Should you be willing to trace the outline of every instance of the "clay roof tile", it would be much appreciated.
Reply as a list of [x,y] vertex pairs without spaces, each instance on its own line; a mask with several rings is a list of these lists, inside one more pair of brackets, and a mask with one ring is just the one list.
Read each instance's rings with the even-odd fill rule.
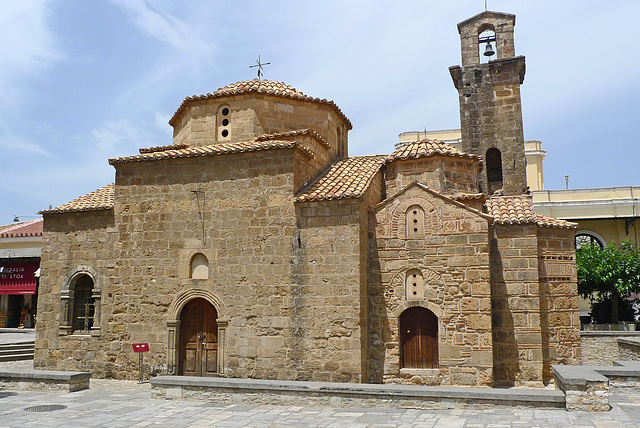
[[325,174],[296,196],[295,201],[300,202],[324,200],[331,199],[354,198],[362,196],[367,189],[371,181],[384,162],[385,155],[379,155],[377,156],[356,156],[339,160],[332,165]]

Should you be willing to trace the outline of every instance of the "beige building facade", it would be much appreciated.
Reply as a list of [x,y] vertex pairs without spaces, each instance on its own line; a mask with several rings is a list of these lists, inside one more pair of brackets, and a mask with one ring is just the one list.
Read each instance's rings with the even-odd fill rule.
[[[172,145],[140,149],[140,154],[108,159],[116,172],[115,183],[45,212],[35,364],[42,369],[89,370],[99,377],[136,378],[138,360],[131,343],[148,342],[151,348],[145,360],[153,374],[242,377],[267,379],[480,386],[507,385],[543,385],[551,380],[551,364],[575,364],[581,361],[575,266],[574,224],[536,214],[531,198],[520,189],[526,180],[524,150],[513,149],[523,132],[507,128],[498,146],[489,146],[487,135],[475,134],[474,150],[464,151],[436,139],[423,139],[399,146],[390,155],[348,156],[349,118],[331,101],[310,97],[281,82],[254,80],[227,85],[211,94],[186,98],[170,121],[175,131]],[[497,41],[513,41],[514,15],[484,12],[458,25],[462,43],[488,29],[498,30]],[[460,74],[486,73],[483,85],[506,85],[503,71],[525,61],[507,48],[488,64],[478,64],[464,53]],[[502,187],[487,195],[489,179],[481,150],[495,150],[515,159],[516,170],[499,170]],[[491,90],[483,87],[478,98],[461,105],[461,117],[485,104]],[[519,102],[519,65],[510,85],[509,103]],[[490,120],[501,120],[498,101]],[[519,105],[503,118],[511,124]],[[452,72],[458,90],[466,84]]]

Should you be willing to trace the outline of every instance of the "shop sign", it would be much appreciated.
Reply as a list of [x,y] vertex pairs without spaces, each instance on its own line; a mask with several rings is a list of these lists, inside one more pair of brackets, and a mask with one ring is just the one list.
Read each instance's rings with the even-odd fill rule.
[[39,262],[14,263],[0,262],[0,294],[35,294],[36,290],[36,284],[37,280],[35,273],[39,267]]

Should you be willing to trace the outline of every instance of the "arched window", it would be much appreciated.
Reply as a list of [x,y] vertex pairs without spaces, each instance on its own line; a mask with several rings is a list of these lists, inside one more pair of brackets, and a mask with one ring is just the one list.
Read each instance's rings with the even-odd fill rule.
[[485,156],[486,161],[487,181],[489,194],[491,194],[495,191],[501,189],[503,186],[503,174],[501,153],[499,149],[493,147],[488,149]]
[[209,279],[209,269],[208,260],[205,255],[201,253],[196,253],[193,257],[191,261],[190,272],[190,278],[197,279]]
[[416,269],[411,269],[406,273],[405,284],[405,291],[406,299],[409,300],[424,299],[424,281],[423,276],[420,270]]
[[407,209],[406,214],[406,234],[407,238],[420,238],[424,236],[424,211],[422,207],[418,205],[413,205]]
[[231,111],[229,105],[226,104],[219,107],[217,115],[217,141],[225,141],[230,140],[231,136]]
[[60,290],[60,308],[59,335],[63,336],[73,334],[90,334],[98,337],[101,333],[101,291],[98,274],[91,266],[78,266],[69,272]]
[[604,243],[601,238],[597,237],[593,233],[582,231],[575,234],[575,246],[576,250],[580,250],[580,249],[589,245],[596,245],[603,249]]
[[89,275],[82,275],[76,280],[73,292],[73,305],[72,324],[74,332],[89,332],[93,326],[94,322],[95,306],[95,301],[93,295],[93,289],[94,285],[93,281]]
[[400,339],[400,360],[402,368],[438,368],[438,320],[436,315],[428,309],[420,307],[411,307],[404,311],[399,317]]

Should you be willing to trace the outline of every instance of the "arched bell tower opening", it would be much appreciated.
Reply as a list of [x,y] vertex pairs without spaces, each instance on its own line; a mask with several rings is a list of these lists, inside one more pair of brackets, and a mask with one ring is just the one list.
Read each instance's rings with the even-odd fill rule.
[[[484,158],[483,171],[479,180],[480,191],[490,194],[501,188],[504,195],[519,195],[527,192],[526,170],[520,89],[525,73],[525,60],[523,56],[515,56],[514,37],[515,15],[486,11],[458,24],[458,29],[461,41],[461,53],[462,65],[450,67],[450,72],[459,96],[462,142],[462,150],[467,153],[478,155]],[[493,148],[497,149],[501,159],[502,184],[497,186],[498,180],[489,180],[489,175],[495,179],[496,167],[490,172],[487,168],[496,166],[484,157],[497,152],[488,152]]]

